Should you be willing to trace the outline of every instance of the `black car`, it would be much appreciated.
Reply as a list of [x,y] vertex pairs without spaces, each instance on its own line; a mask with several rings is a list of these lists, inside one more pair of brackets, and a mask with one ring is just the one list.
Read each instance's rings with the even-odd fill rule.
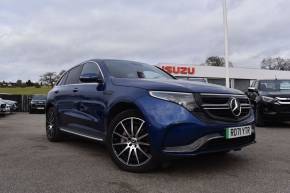
[[43,95],[33,95],[29,104],[29,112],[30,114],[36,112],[43,112],[44,114],[45,110],[47,96]]
[[257,80],[253,82],[252,86],[248,88],[247,94],[251,101],[253,105],[255,110],[256,120],[256,126],[264,126],[267,122],[275,120],[282,121],[290,121],[290,80],[280,80],[274,79],[276,80]]

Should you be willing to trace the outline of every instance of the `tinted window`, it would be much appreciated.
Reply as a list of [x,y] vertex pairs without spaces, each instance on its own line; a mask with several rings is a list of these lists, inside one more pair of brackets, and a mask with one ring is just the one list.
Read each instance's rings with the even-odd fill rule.
[[264,81],[260,81],[259,88],[259,90],[266,91],[281,91],[288,90],[289,92],[290,88],[290,80],[262,80]]
[[65,73],[59,81],[57,85],[64,85],[66,81],[68,73]]
[[99,77],[101,78],[102,77],[101,74],[100,70],[96,63],[91,62],[87,62],[89,63],[84,64],[81,74],[82,75],[88,75],[92,74],[95,75],[96,73],[97,77]]
[[107,60],[106,59],[105,64],[109,71],[112,76],[119,78],[131,78],[136,79],[140,78],[145,79],[173,79],[173,77],[172,77],[158,68],[154,66],[148,64],[138,63],[139,62],[112,60]]
[[47,99],[46,95],[33,95],[32,98],[32,100],[46,100]]
[[255,83],[254,87],[257,88],[258,88],[259,82],[260,81],[255,81]]
[[66,79],[66,84],[76,84],[80,82],[79,80],[80,76],[80,73],[82,69],[82,66],[80,65],[78,66],[77,66],[71,69],[68,73],[67,80]]

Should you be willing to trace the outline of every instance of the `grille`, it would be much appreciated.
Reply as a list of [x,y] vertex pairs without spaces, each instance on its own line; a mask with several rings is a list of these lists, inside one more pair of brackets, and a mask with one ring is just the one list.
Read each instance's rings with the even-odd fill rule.
[[[227,121],[239,121],[248,117],[250,113],[251,107],[250,101],[246,95],[242,95],[220,94],[215,94],[201,93],[199,96],[199,101],[201,109],[211,118],[216,120]],[[238,105],[240,105],[240,111],[238,110],[236,111],[240,113],[233,113],[233,109],[232,109],[230,104],[233,99],[236,99]]]
[[284,105],[289,105],[290,107],[290,98],[287,98],[277,97],[275,98],[278,103]]

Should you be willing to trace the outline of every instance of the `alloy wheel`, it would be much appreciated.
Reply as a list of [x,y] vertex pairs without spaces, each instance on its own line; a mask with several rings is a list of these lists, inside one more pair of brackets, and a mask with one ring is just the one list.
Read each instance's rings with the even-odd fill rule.
[[121,120],[114,128],[112,134],[112,146],[114,153],[118,159],[120,161],[124,164],[128,166],[135,166],[137,167],[145,164],[151,160],[152,156],[150,152],[150,148],[149,137],[148,131],[146,127],[145,121],[139,118],[135,117],[131,117]]
[[55,124],[55,119],[54,112],[52,111],[48,111],[47,116],[47,122],[46,129],[47,135],[48,137],[52,137],[53,135]]

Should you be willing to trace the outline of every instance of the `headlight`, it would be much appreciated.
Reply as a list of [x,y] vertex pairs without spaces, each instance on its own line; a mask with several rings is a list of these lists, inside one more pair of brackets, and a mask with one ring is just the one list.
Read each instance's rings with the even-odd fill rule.
[[269,103],[274,101],[274,98],[265,96],[262,96],[262,100],[265,102],[268,102]]
[[187,110],[192,111],[193,111],[196,105],[195,106],[195,101],[192,93],[173,92],[162,91],[150,91],[149,94],[154,97],[157,98],[176,103],[186,108]]

